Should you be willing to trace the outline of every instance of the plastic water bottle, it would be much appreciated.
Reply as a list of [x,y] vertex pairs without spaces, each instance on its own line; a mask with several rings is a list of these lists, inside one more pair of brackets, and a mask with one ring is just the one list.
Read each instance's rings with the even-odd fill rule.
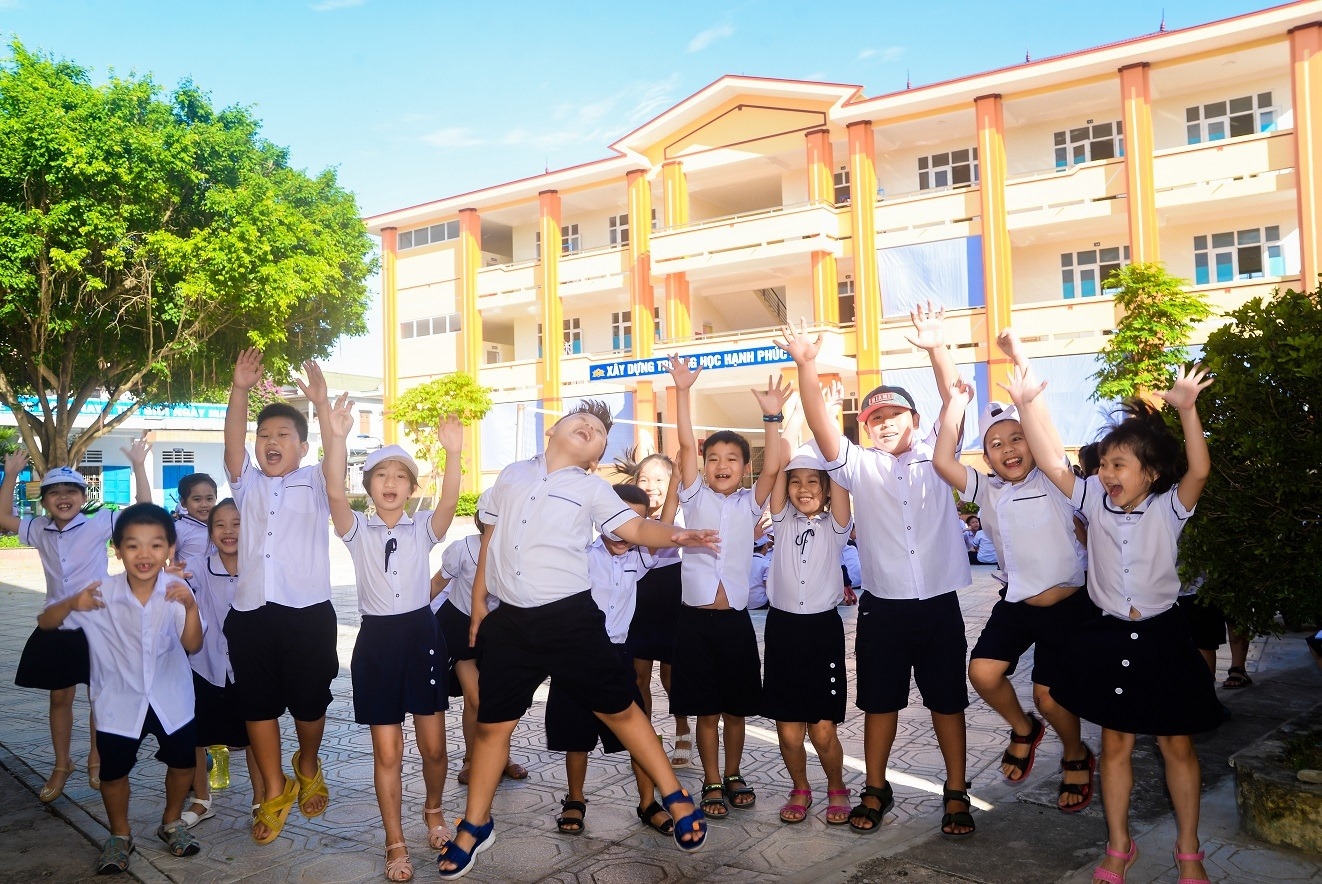
[[214,790],[225,789],[230,785],[229,766],[229,751],[227,747],[222,745],[214,745],[207,748],[213,762],[208,777],[210,788]]

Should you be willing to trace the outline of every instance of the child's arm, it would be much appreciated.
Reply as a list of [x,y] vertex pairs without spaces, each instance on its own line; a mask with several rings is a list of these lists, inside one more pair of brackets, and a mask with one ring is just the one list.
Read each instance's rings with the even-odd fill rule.
[[669,371],[675,384],[677,395],[677,411],[676,420],[679,443],[679,461],[678,466],[683,487],[688,488],[693,486],[697,480],[699,471],[697,442],[692,423],[691,413],[690,390],[702,369],[690,370],[686,358],[673,354],[671,358]]
[[182,645],[188,654],[193,654],[202,649],[204,630],[194,593],[186,583],[173,582],[167,587],[166,600],[180,603],[185,608],[185,620],[180,639]]
[[450,578],[446,577],[443,570],[438,569],[436,573],[432,576],[430,583],[430,598],[435,599],[447,588],[450,582]]
[[1183,366],[1179,367],[1175,381],[1170,390],[1154,393],[1178,411],[1185,440],[1187,470],[1177,485],[1177,495],[1186,510],[1192,510],[1198,502],[1210,474],[1210,455],[1196,406],[1196,399],[1199,393],[1212,384],[1207,372],[1196,365],[1187,371]]
[[354,514],[349,502],[344,479],[347,469],[347,438],[354,425],[353,402],[348,401],[347,392],[340,395],[332,406],[318,408],[318,415],[322,430],[322,440],[323,456],[321,465],[326,481],[326,489],[332,522],[336,534],[342,537],[350,531],[354,524]]
[[72,612],[77,611],[84,612],[104,608],[105,604],[99,591],[100,581],[94,581],[81,591],[60,601],[47,606],[38,617],[38,628],[45,630],[58,629]]
[[145,467],[145,460],[151,449],[151,444],[144,439],[136,439],[127,447],[121,447],[121,451],[130,461],[136,485],[135,502],[140,503],[153,503],[150,480]]
[[262,355],[258,348],[248,348],[240,353],[236,360],[224,425],[224,463],[230,482],[237,482],[241,477],[245,456],[248,415],[248,393],[260,380],[263,374]]
[[679,484],[678,477],[673,474],[667,486],[667,492],[660,513],[660,521],[666,523],[673,523],[679,507]]
[[752,390],[765,417],[776,417],[774,421],[764,421],[764,457],[763,468],[754,487],[754,501],[760,505],[765,504],[777,482],[784,461],[780,433],[784,417],[783,409],[793,390],[792,385],[782,377],[773,384],[769,376],[767,390]]
[[497,526],[489,526],[481,535],[480,547],[476,571],[472,588],[472,593],[469,638],[469,647],[475,647],[480,624],[487,614],[486,564],[488,557],[488,546]]
[[1032,373],[1021,368],[1016,368],[1010,384],[1004,387],[1011,397],[1018,411],[1020,422],[1037,466],[1066,497],[1072,497],[1077,477],[1067,463],[1058,435],[1051,423],[1045,404],[1040,400],[1039,395],[1046,385],[1045,381],[1039,382]]
[[10,533],[19,531],[22,519],[13,513],[13,502],[18,476],[27,465],[28,459],[25,451],[17,449],[5,457],[3,483],[0,483],[0,530]]
[[[1022,348],[1022,344],[1016,332],[1012,328],[1006,327],[997,337],[998,348],[1011,359],[1015,367],[1031,374],[1031,367],[1028,359]],[[1061,457],[1064,457],[1064,445],[1053,422],[1047,421],[1046,428],[1050,431],[1053,443],[1061,451]]]
[[[783,328],[783,341],[776,344],[789,354],[798,368],[800,390],[811,390],[819,388],[820,383],[815,360],[820,348],[822,338],[820,332],[814,341],[808,338],[805,322],[801,321],[801,327],[797,332],[791,324]],[[824,460],[828,462],[835,461],[839,455],[841,434],[838,426],[828,411],[825,402],[819,396],[801,396],[801,402],[805,418]]]
[[431,532],[437,539],[443,538],[448,531],[454,517],[459,497],[462,472],[462,451],[463,427],[456,415],[448,415],[440,421],[438,428],[438,439],[446,455],[446,463],[443,474],[439,499],[431,517]]
[[927,351],[936,379],[936,384],[941,396],[943,407],[950,401],[951,386],[958,378],[958,372],[949,348],[945,345],[944,326],[944,307],[929,301],[925,307],[920,305],[911,310],[910,317],[916,332],[915,336],[905,338],[914,346]]
[[831,515],[835,518],[836,524],[841,527],[848,525],[852,517],[851,496],[845,488],[830,480],[828,484]]
[[654,548],[683,547],[702,547],[719,551],[720,541],[716,529],[686,529],[670,524],[640,517],[636,517],[613,529],[615,535],[634,545]]
[[958,492],[963,493],[968,483],[967,471],[957,458],[957,452],[965,411],[973,395],[973,389],[964,379],[956,377],[945,406],[942,411],[938,434],[933,454],[933,465],[941,479]]

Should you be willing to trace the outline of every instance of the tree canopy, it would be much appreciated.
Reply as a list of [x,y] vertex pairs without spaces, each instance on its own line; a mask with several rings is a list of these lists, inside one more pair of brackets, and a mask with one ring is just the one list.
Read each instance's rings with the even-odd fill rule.
[[[123,422],[141,404],[185,401],[224,386],[237,350],[258,345],[277,376],[289,365],[326,355],[340,334],[362,335],[367,304],[366,279],[375,269],[372,248],[353,196],[340,186],[332,169],[313,175],[290,167],[288,151],[260,137],[260,122],[244,107],[214,108],[207,94],[187,80],[167,94],[147,76],[112,77],[100,86],[75,63],[34,53],[14,41],[11,58],[0,65],[0,403],[12,409],[37,473],[59,464],[77,464],[91,441]],[[78,433],[74,421],[89,401],[103,396],[107,401],[92,426]],[[127,396],[134,404],[121,412],[112,407]]]
[[417,457],[430,465],[433,474],[424,487],[423,499],[434,498],[433,491],[445,466],[445,453],[438,440],[438,426],[441,419],[454,414],[465,427],[483,419],[493,406],[489,390],[466,373],[455,372],[409,388],[399,395],[386,413],[386,419],[398,421],[415,447]]

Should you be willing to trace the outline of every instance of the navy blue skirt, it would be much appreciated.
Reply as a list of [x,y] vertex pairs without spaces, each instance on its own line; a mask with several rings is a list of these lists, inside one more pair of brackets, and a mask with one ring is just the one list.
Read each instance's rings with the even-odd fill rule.
[[66,630],[61,629],[45,630],[37,628],[29,637],[24,647],[15,677],[15,684],[20,687],[48,690],[59,690],[90,682],[90,660],[88,644],[84,631],[80,629]]
[[407,714],[429,715],[448,709],[447,682],[448,654],[433,614],[427,606],[408,613],[384,616],[364,615],[351,660],[351,673],[356,723],[372,725],[401,724]]
[[636,592],[637,603],[625,644],[634,659],[672,663],[677,624],[682,603],[681,564],[677,563],[651,569],[638,580]]
[[761,715],[776,721],[814,723],[825,720],[841,723],[845,718],[847,691],[845,668],[845,639],[843,623],[837,609],[811,614],[793,614],[772,607],[767,612],[764,633],[764,675]]

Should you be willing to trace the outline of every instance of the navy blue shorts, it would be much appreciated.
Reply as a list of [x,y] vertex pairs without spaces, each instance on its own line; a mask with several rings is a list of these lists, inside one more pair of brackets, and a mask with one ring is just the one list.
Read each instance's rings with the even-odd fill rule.
[[444,642],[440,636],[435,617],[428,606],[410,612],[385,616],[364,615],[351,659],[351,671],[355,720],[358,724],[379,725],[401,724],[407,714],[431,715],[448,709],[447,681],[448,659]]
[[146,736],[151,735],[157,738],[158,750],[155,754],[156,759],[173,769],[194,769],[196,765],[196,742],[194,721],[190,721],[171,734],[166,734],[163,726],[153,709],[149,706],[140,736],[132,738],[96,730],[95,737],[101,765],[101,776],[104,781],[112,781],[127,777],[136,764],[139,750]]
[[1035,646],[1032,682],[1052,688],[1058,684],[1070,654],[1078,652],[1078,631],[1097,611],[1084,588],[1080,588],[1071,595],[1050,606],[1036,606],[1023,602],[1010,603],[1002,597],[995,605],[971,654],[971,659],[985,658],[1008,662],[1007,676],[1015,672],[1018,660],[1031,647]]
[[748,610],[698,608],[685,606],[680,610],[672,665],[670,709],[672,714],[702,716],[722,714],[746,717],[760,714],[762,697],[761,664],[755,633]]
[[192,677],[195,695],[195,738],[197,746],[223,745],[236,748],[246,748],[249,744],[246,723],[239,711],[233,683],[229,682],[223,687],[215,686],[194,671]]
[[[548,750],[562,752],[591,752],[600,740],[604,753],[616,753],[624,750],[624,746],[609,728],[588,708],[579,703],[552,678],[545,710],[546,745]],[[632,666],[633,657],[625,645],[615,645],[621,664],[619,677],[626,680],[640,710],[643,704]]]
[[917,684],[924,706],[938,714],[958,714],[969,706],[966,672],[967,643],[962,615],[956,593],[951,591],[930,599],[882,599],[868,592],[860,593],[856,647],[857,707],[868,714],[897,712],[908,705],[911,680]]
[[1220,607],[1200,601],[1197,594],[1181,596],[1177,599],[1177,606],[1186,619],[1195,645],[1200,650],[1216,651],[1225,641],[1227,636],[1226,619],[1224,612]]
[[296,720],[310,722],[323,718],[332,700],[330,685],[340,670],[336,647],[337,621],[333,603],[327,601],[306,607],[296,608],[269,603],[251,611],[230,610],[223,628],[228,643],[240,712],[246,721],[277,720],[287,709]]

